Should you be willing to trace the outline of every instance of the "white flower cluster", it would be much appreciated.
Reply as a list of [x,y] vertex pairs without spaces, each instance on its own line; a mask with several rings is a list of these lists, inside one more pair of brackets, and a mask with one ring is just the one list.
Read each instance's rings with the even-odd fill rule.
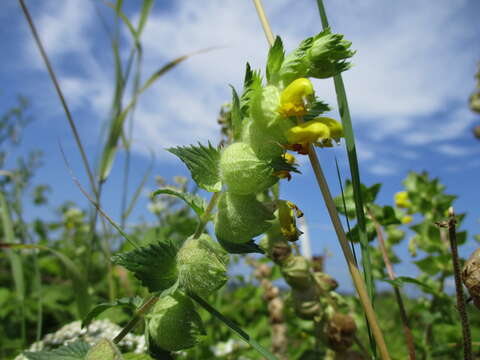
[[[121,330],[122,328],[108,320],[98,320],[93,322],[87,327],[81,329],[81,321],[75,321],[64,326],[56,332],[48,334],[40,341],[33,343],[26,351],[35,352],[45,350],[51,350],[78,340],[82,340],[92,345],[96,343],[102,338],[113,339]],[[122,339],[118,345],[122,351],[141,353],[145,353],[147,350],[144,335],[135,335],[130,333]],[[28,360],[24,355],[19,355],[14,360]]]

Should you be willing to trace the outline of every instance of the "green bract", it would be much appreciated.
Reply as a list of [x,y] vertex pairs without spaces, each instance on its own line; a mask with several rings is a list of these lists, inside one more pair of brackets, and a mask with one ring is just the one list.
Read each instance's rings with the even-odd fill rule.
[[265,190],[278,181],[277,177],[273,176],[274,169],[270,166],[268,161],[262,160],[257,157],[250,145],[242,142],[238,142],[230,145],[224,149],[221,155],[220,162],[220,174],[222,182],[226,185],[229,192],[242,195],[254,194]]
[[177,262],[180,287],[188,291],[192,291],[202,296],[207,296],[225,284],[228,279],[227,274],[228,255],[223,249],[206,234],[202,234],[198,239],[191,238],[187,239],[177,254]]
[[282,145],[288,143],[284,134],[286,130],[287,130],[295,124],[289,119],[284,118],[279,120],[273,125],[269,127],[254,121],[250,121],[244,126],[242,137],[243,141],[249,144],[259,159],[266,160],[270,160],[276,157],[280,157],[285,150]]
[[200,316],[196,311],[193,302],[186,296],[179,292],[177,292],[172,295],[163,297],[158,300],[150,314],[147,316],[148,320],[147,330],[148,334],[149,348],[154,351],[159,348],[168,351],[176,351],[189,348],[198,343],[200,335],[204,334],[205,332]]
[[271,126],[279,117],[278,110],[280,103],[280,90],[277,86],[269,85],[255,91],[252,95],[250,106],[250,113],[253,120],[267,126]]
[[215,221],[215,231],[217,238],[233,243],[242,243],[250,241],[254,237],[259,235],[268,230],[271,226],[270,220],[274,219],[272,211],[266,208],[262,203],[258,201],[255,195],[238,195],[228,192],[221,194],[218,205],[218,210]]

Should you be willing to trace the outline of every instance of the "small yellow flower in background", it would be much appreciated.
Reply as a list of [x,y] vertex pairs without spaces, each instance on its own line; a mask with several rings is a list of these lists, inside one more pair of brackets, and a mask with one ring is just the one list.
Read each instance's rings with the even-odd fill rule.
[[279,114],[283,117],[300,116],[306,115],[308,112],[305,104],[305,100],[312,97],[314,93],[313,86],[309,79],[305,78],[300,78],[295,80],[286,87],[282,92],[280,96],[280,105],[278,109]]
[[413,221],[413,217],[409,215],[405,215],[401,220],[402,224],[408,224],[412,222]]
[[402,192],[397,192],[395,195],[395,205],[400,208],[408,208],[412,205],[411,204],[408,198],[408,193],[405,191],[400,191]]

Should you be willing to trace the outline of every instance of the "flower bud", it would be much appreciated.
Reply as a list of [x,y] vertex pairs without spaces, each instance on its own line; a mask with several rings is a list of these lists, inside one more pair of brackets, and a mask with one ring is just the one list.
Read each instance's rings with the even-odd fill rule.
[[322,272],[314,272],[314,279],[317,285],[322,291],[327,292],[333,291],[338,287],[338,283],[334,278],[327,274]]
[[227,267],[229,259],[228,254],[215,242],[207,234],[203,234],[197,239],[191,238],[187,239],[180,249],[177,255],[178,278],[182,288],[197,293],[201,296],[205,297],[218,289],[224,285],[228,279],[227,274]]
[[220,162],[220,175],[222,182],[226,184],[228,191],[236,194],[243,195],[259,193],[265,190],[277,182],[278,178],[272,175],[275,170],[270,166],[268,161],[259,159],[256,155],[251,147],[247,144],[242,142],[238,142],[230,145],[222,151]]
[[247,242],[251,239],[267,231],[271,226],[270,220],[274,219],[273,212],[258,201],[255,195],[239,195],[228,192],[224,192],[220,197],[218,204],[218,210],[215,221],[215,232],[217,237],[226,241],[233,243],[240,243]]
[[480,249],[477,249],[469,258],[466,262],[463,268],[462,275],[462,279],[470,294],[476,307],[480,309]]
[[159,348],[168,351],[176,351],[192,347],[199,342],[200,335],[204,334],[205,332],[200,316],[196,311],[192,300],[180,292],[177,292],[172,295],[165,296],[160,298],[155,305],[150,314],[147,315],[148,322],[147,329],[149,349]]

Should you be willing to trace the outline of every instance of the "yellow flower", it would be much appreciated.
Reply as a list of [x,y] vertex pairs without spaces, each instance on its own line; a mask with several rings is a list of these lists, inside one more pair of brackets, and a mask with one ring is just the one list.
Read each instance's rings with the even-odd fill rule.
[[412,222],[413,221],[413,217],[409,215],[405,215],[401,220],[402,224],[408,224]]
[[286,237],[288,241],[296,241],[301,233],[297,230],[295,217],[302,217],[303,213],[296,205],[289,201],[280,200],[278,203],[278,215],[282,234]]
[[411,204],[408,198],[408,193],[405,191],[401,191],[403,192],[397,192],[395,195],[395,205],[400,208],[408,208],[412,205]]
[[283,117],[300,116],[306,115],[308,112],[305,103],[305,99],[311,98],[314,93],[312,84],[309,79],[305,78],[300,78],[295,80],[286,87],[282,92],[280,96],[280,105],[278,109],[279,114]]
[[331,139],[335,140],[335,142],[339,143],[341,138],[344,136],[343,133],[343,128],[341,123],[331,118],[327,117],[320,117],[315,119],[315,120],[328,126],[328,127],[330,131],[330,139],[328,139],[328,141],[323,144],[323,146],[332,147]]
[[321,122],[317,121],[314,119],[293,127],[286,131],[285,133],[288,143],[293,144],[301,144],[314,143],[324,139],[328,139],[330,136],[330,130],[328,126]]
[[287,163],[290,164],[294,164],[296,160],[294,156],[293,155],[289,153],[285,153],[283,156]]

